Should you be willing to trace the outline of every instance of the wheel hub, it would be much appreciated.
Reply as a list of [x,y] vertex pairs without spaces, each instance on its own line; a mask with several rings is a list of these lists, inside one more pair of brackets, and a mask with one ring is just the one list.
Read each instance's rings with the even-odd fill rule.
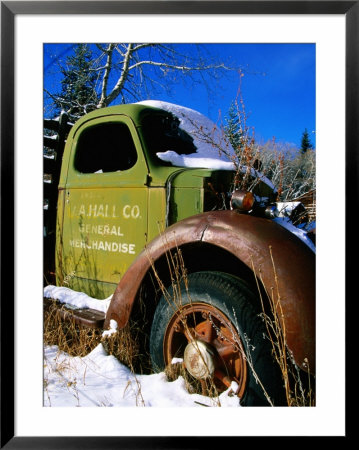
[[217,308],[202,302],[192,302],[183,306],[173,315],[168,323],[164,337],[163,345],[165,365],[170,364],[174,357],[183,357],[184,366],[191,376],[202,383],[212,380],[219,393],[231,387],[233,380],[239,385],[237,395],[241,398],[246,388],[247,380],[247,373],[246,360],[240,338],[236,330],[225,315]]
[[192,340],[186,347],[184,353],[184,362],[185,366],[188,371],[194,378],[199,379],[204,379],[212,377],[215,369],[214,354],[209,345],[199,340]]

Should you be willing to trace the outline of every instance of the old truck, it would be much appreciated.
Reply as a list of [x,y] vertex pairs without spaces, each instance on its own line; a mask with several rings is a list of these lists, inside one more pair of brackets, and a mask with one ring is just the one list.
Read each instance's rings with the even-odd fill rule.
[[[220,142],[219,130],[210,126],[203,116],[190,110],[165,103],[144,102],[98,109],[81,118],[73,126],[63,115],[60,121],[46,120],[44,194],[44,263],[47,283],[68,286],[98,299],[112,298],[106,313],[89,309],[71,310],[71,317],[81,326],[123,329],[134,316],[148,338],[147,347],[154,371],[162,370],[176,358],[193,379],[203,384],[212,381],[219,393],[231,387],[245,405],[267,405],[269,397],[274,405],[286,404],[283,377],[274,355],[267,318],[277,322],[286,345],[287,357],[293,360],[298,370],[315,375],[315,254],[313,246],[276,221],[277,190],[267,179],[253,168],[236,169],[230,158],[224,161],[220,146],[228,156],[229,146]],[[247,176],[246,186],[237,181]]]

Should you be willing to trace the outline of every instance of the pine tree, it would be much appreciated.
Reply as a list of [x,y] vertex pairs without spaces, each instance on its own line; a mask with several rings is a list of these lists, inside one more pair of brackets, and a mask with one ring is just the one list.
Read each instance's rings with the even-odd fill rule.
[[306,153],[308,149],[312,149],[312,145],[309,138],[309,134],[307,130],[308,129],[305,129],[302,135],[301,142],[301,153],[304,154]]
[[61,80],[62,90],[60,94],[56,95],[55,103],[58,108],[65,111],[72,117],[77,118],[95,109],[98,102],[98,97],[96,92],[97,72],[92,70],[93,58],[92,53],[87,44],[77,44],[74,50],[74,56],[69,56],[66,60],[66,66],[60,70],[64,78]]
[[236,107],[234,103],[232,103],[228,111],[228,115],[225,119],[227,124],[224,128],[224,131],[226,135],[234,150],[239,153],[241,152],[243,145],[243,132],[240,125],[240,120],[238,112]]

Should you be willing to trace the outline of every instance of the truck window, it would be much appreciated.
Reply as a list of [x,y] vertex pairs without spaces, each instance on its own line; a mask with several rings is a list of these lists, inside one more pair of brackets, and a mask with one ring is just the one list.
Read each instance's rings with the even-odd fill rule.
[[129,129],[126,124],[119,122],[109,122],[95,125],[84,129],[81,133],[77,142],[74,164],[76,170],[82,173],[101,173],[127,170],[134,166],[137,160],[137,152]]
[[[155,114],[147,116],[143,120],[143,133],[147,146],[151,153],[151,154],[155,156],[157,152],[164,152],[171,150],[179,154],[190,154],[195,153],[197,149],[193,142],[193,138],[179,127],[180,122],[177,117],[170,114],[165,115]],[[165,162],[161,161],[161,165]]]

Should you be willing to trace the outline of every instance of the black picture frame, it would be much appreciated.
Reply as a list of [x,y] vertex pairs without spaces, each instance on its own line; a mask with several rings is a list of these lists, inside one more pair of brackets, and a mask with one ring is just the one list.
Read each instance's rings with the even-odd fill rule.
[[[86,448],[90,449],[135,448],[197,448],[217,446],[216,438],[196,437],[80,437],[35,437],[15,436],[15,404],[14,381],[14,341],[11,337],[13,326],[15,290],[14,253],[14,183],[14,86],[15,17],[19,14],[189,14],[279,14],[332,14],[345,15],[346,28],[346,200],[345,234],[350,238],[350,246],[346,245],[346,292],[350,292],[353,279],[350,275],[351,260],[357,247],[356,229],[354,221],[349,219],[349,211],[358,203],[358,161],[359,135],[358,131],[359,88],[359,1],[196,1],[14,1],[1,1],[1,223],[1,368],[8,368],[1,371],[1,448],[12,449],[73,449]],[[345,436],[349,437],[349,428]]]

